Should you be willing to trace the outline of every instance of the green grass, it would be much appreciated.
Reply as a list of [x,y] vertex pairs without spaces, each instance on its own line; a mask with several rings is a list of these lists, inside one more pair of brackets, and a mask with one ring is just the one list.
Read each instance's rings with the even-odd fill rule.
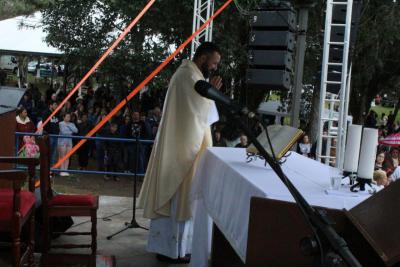
[[274,93],[270,95],[268,101],[279,101],[280,100],[280,96],[277,94]]
[[[375,111],[378,115],[378,118],[381,118],[381,114],[384,113],[387,115],[389,115],[390,111],[394,111],[394,108],[385,107],[380,106],[376,106],[371,108],[371,110]],[[396,120],[396,122],[400,121],[400,111],[397,115]]]

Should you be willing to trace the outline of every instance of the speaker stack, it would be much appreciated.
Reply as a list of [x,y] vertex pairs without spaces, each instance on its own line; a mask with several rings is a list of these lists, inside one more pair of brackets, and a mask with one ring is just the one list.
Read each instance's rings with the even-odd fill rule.
[[251,30],[249,42],[248,60],[249,66],[247,73],[247,83],[249,88],[259,88],[269,90],[289,90],[292,85],[292,77],[294,61],[295,40],[296,18],[296,14],[292,6],[289,2],[280,2],[279,6],[271,6],[265,5],[256,10],[251,13],[250,20]]

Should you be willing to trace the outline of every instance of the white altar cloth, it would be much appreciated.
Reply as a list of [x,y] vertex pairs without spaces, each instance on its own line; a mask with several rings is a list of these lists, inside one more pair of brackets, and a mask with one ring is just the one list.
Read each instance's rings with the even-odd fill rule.
[[[283,183],[269,166],[264,166],[264,161],[259,159],[246,164],[246,150],[239,148],[226,148],[214,147],[208,149],[202,156],[194,180],[192,195],[192,201],[195,206],[191,267],[198,267],[208,266],[208,262],[211,240],[211,233],[212,221],[217,225],[244,263],[246,256],[250,201],[251,197],[261,197],[283,201],[294,202],[293,198]],[[327,194],[324,190],[330,187],[330,167],[296,153],[293,151],[282,166],[283,171],[290,180],[308,202],[309,204],[333,209],[350,209],[369,197],[368,193],[354,197],[353,193],[348,196]]]

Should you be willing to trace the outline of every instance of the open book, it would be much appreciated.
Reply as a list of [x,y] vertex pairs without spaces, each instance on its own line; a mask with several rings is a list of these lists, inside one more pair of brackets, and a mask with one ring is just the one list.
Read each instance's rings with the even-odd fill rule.
[[[273,148],[277,160],[281,159],[290,149],[301,137],[303,135],[303,131],[299,129],[285,125],[271,125],[267,127],[269,135]],[[265,149],[268,153],[271,157],[272,155],[270,147],[265,130],[256,138]],[[247,148],[247,152],[251,153],[258,154],[258,151],[255,146],[252,144]]]

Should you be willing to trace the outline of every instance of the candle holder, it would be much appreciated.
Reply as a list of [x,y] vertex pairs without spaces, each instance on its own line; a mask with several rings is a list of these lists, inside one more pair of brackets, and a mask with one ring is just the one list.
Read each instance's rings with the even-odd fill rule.
[[[368,192],[372,194],[376,191],[374,187],[372,187],[372,179],[357,177],[356,179],[356,183],[350,187],[350,191],[353,192],[365,191],[365,186],[367,185],[373,190]],[[358,187],[358,191],[357,189]]]
[[345,171],[343,171],[343,179],[347,177],[349,177],[349,184],[350,186],[354,185],[357,179],[357,172]]

